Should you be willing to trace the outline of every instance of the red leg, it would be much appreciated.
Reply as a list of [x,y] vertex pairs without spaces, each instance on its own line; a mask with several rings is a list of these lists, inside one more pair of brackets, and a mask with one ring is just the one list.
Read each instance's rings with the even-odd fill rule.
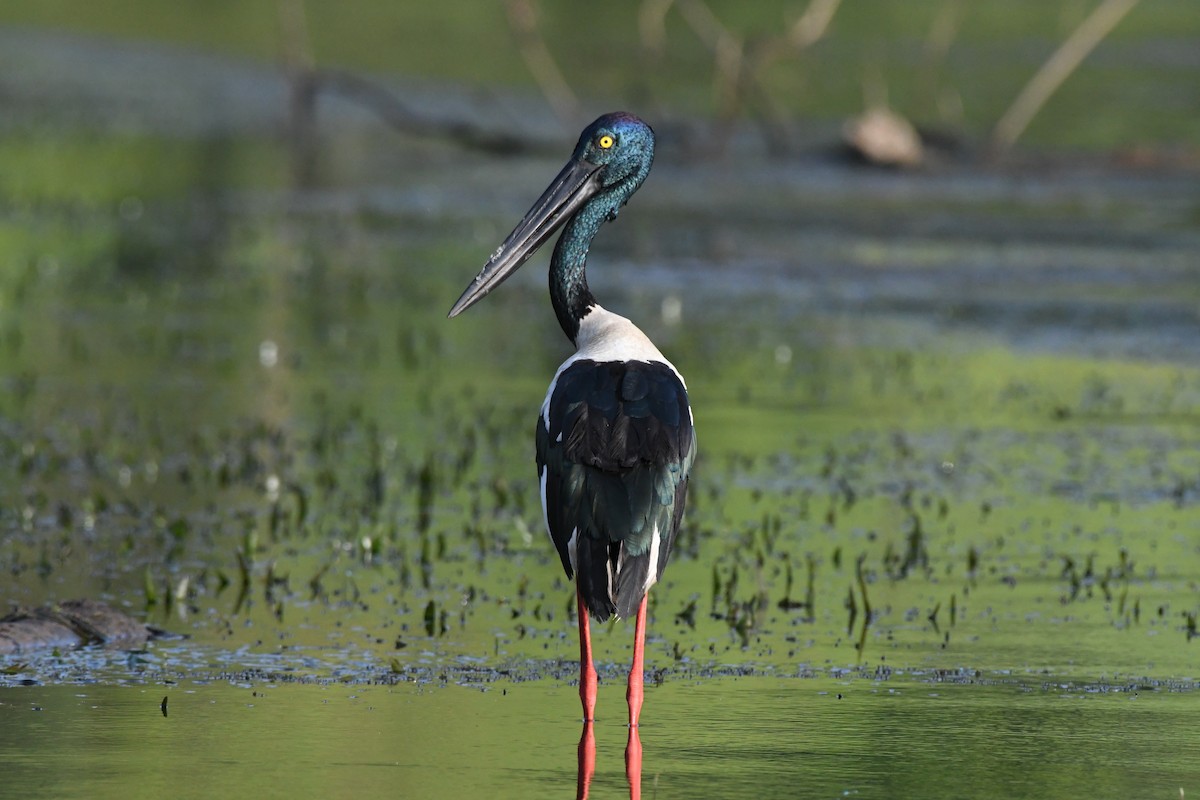
[[641,794],[642,748],[638,727],[630,726],[627,746],[625,754],[627,778],[630,792],[630,800],[640,800]]
[[586,721],[584,727],[578,747],[577,800],[587,800],[591,780],[595,770],[596,752],[596,745],[592,721]]
[[646,624],[646,616],[648,596],[643,596],[636,618],[635,630],[634,654],[628,681],[627,698],[629,709],[629,726],[634,727],[638,726],[644,695],[644,647]]
[[593,665],[588,613],[582,597],[577,588],[578,617],[580,636],[580,694],[584,715],[584,723],[591,723],[594,719],[594,713],[597,697],[597,675]]

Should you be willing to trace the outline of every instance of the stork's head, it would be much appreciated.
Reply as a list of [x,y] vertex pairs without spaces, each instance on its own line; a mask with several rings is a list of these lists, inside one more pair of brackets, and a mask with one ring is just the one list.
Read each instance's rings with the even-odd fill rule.
[[600,189],[597,194],[612,192],[614,199],[620,198],[617,207],[625,202],[646,178],[654,157],[655,137],[651,128],[636,116],[623,112],[615,112],[600,117],[583,130],[571,160],[592,164],[599,168]]
[[491,257],[451,309],[449,316],[454,317],[481,299],[514,272],[564,224],[582,210],[612,219],[647,177],[653,160],[655,138],[651,128],[635,116],[622,112],[605,114],[585,128],[568,163]]

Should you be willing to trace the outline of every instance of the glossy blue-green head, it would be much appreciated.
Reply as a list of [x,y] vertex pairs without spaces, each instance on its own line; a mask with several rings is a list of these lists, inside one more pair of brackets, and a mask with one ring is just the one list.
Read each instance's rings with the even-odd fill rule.
[[615,112],[601,116],[584,129],[573,153],[573,159],[586,162],[601,167],[598,176],[601,186],[598,195],[606,195],[609,201],[616,201],[616,208],[624,204],[643,182],[650,171],[654,156],[655,136],[651,127],[634,115],[624,112]]
[[454,317],[481,299],[516,270],[559,229],[564,230],[551,260],[550,291],[556,313],[567,336],[575,341],[580,321],[596,303],[587,286],[584,268],[590,243],[603,222],[615,219],[619,210],[642,184],[650,170],[654,156],[655,138],[650,126],[629,113],[617,112],[603,115],[585,128],[568,162],[493,255],[451,309],[449,316]]

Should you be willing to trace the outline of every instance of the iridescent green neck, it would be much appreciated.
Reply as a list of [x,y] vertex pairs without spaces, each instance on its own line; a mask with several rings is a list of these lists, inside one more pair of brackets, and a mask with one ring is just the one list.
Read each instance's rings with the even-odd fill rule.
[[597,302],[588,287],[586,276],[586,260],[592,240],[607,217],[609,212],[598,198],[583,207],[567,223],[555,247],[549,270],[549,288],[553,306],[561,327],[573,344],[577,340],[580,321]]

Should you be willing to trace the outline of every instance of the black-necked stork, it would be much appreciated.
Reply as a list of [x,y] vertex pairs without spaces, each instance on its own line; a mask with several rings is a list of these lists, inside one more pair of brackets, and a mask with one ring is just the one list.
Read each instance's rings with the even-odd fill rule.
[[576,579],[581,647],[581,697],[586,721],[593,720],[597,680],[591,655],[588,615],[599,621],[636,614],[634,654],[627,691],[630,726],[637,726],[642,703],[647,590],[661,577],[680,526],[695,449],[693,422],[684,381],[676,369],[631,321],[601,307],[588,289],[585,267],[590,244],[602,224],[613,219],[646,178],[653,161],[655,138],[650,127],[632,114],[614,113],[602,116],[584,130],[568,163],[490,259],[448,313],[452,318],[478,301],[519,268],[558,228],[564,228],[550,261],[549,290],[558,321],[577,351],[560,366],[544,399],[536,426],[536,458],[545,522],[568,577]]

